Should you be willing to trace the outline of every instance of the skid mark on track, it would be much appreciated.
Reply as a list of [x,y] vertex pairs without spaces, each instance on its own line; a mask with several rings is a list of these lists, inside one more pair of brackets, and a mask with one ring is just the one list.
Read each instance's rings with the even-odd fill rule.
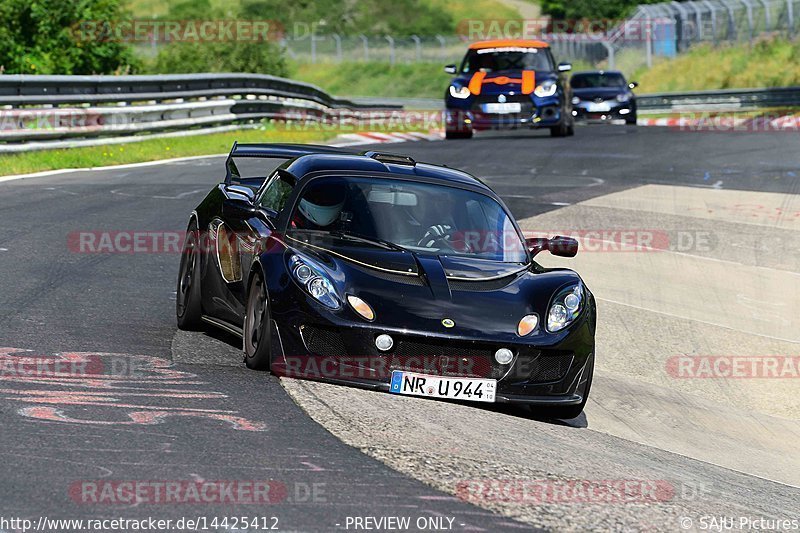
[[[69,352],[46,356],[33,355],[32,351],[13,348],[0,348],[0,396],[3,400],[30,404],[15,411],[21,416],[39,421],[100,426],[146,426],[166,423],[170,418],[183,417],[201,418],[224,423],[229,429],[245,431],[266,431],[266,424],[242,417],[235,411],[219,409],[215,405],[227,398],[225,394],[208,390],[195,374],[176,370],[170,361],[150,356],[87,352]],[[89,415],[82,414],[87,406],[92,409]]]

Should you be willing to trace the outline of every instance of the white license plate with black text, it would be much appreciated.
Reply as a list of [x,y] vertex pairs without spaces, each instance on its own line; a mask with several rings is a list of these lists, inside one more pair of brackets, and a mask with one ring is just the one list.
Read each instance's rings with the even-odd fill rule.
[[600,103],[588,103],[588,112],[606,112],[610,111],[610,105],[605,102]]
[[505,103],[489,103],[483,104],[483,109],[485,113],[500,114],[517,113],[521,112],[521,104],[518,102],[509,102]]
[[390,392],[397,394],[481,402],[495,402],[495,395],[498,380],[460,377],[446,377],[429,375],[400,371],[393,371],[390,388]]

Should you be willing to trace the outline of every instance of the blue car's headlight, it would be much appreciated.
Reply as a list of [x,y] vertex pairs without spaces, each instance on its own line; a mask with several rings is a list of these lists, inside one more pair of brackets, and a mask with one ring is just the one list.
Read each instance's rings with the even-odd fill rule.
[[547,321],[547,330],[552,333],[558,332],[566,327],[574,321],[580,314],[584,306],[585,295],[582,283],[565,288],[558,293],[551,304],[548,314]]
[[450,85],[449,90],[450,95],[455,98],[460,99],[464,99],[468,98],[471,94],[469,88],[464,86]]
[[327,307],[333,309],[337,309],[341,307],[341,301],[336,292],[332,282],[328,278],[322,269],[307,259],[301,258],[297,255],[292,255],[289,262],[289,268],[295,280],[314,298]]
[[621,103],[625,103],[630,101],[630,94],[626,93],[621,93],[616,96],[616,100]]
[[535,88],[534,94],[539,97],[546,97],[553,96],[557,91],[558,86],[556,82],[551,80],[547,80],[542,83]]

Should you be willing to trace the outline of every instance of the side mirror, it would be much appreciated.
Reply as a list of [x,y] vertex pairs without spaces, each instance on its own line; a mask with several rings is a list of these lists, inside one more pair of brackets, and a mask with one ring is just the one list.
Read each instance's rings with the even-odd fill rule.
[[247,201],[252,204],[255,199],[255,192],[249,187],[238,185],[225,185],[225,191],[228,197],[234,199],[243,199]]
[[257,210],[254,204],[255,194],[251,188],[237,185],[226,185],[224,189],[226,197],[223,202],[223,213],[226,217],[237,218],[243,218],[252,215]]
[[559,63],[557,68],[559,72],[568,72],[572,70],[572,63],[563,62]]
[[444,67],[444,69],[445,73],[450,74],[456,74],[457,70],[457,66],[453,64],[449,64]]
[[634,89],[639,86],[638,82],[637,82],[633,81],[635,82],[630,82],[628,85],[630,89]]
[[547,250],[553,255],[564,257],[573,257],[577,254],[579,246],[578,241],[569,237],[556,236],[550,239],[544,238],[532,238],[526,239],[526,243],[532,256],[535,256],[542,251]]

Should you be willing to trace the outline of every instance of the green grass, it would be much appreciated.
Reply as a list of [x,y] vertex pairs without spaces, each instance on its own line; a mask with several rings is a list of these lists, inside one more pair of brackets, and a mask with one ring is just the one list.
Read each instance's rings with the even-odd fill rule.
[[443,64],[431,63],[397,64],[393,67],[383,62],[345,62],[341,63],[321,63],[315,64],[297,63],[290,65],[290,78],[316,84],[330,94],[349,96],[418,97],[429,98],[442,98],[450,78],[443,70]]
[[800,42],[794,42],[783,39],[760,40],[752,47],[747,44],[732,46],[713,47],[708,45],[700,46],[677,58],[660,62],[651,69],[641,69],[632,78],[640,82],[640,93],[702,90],[791,86],[800,85]]
[[30,152],[17,154],[0,155],[0,175],[11,175],[58,169],[93,167],[150,161],[180,157],[225,153],[229,151],[234,141],[245,142],[271,142],[304,143],[324,142],[335,137],[340,133],[349,133],[357,130],[345,131],[324,128],[320,129],[310,126],[304,132],[302,126],[286,129],[280,129],[275,126],[267,126],[262,129],[245,129],[237,131],[193,136],[157,139],[123,144]]

